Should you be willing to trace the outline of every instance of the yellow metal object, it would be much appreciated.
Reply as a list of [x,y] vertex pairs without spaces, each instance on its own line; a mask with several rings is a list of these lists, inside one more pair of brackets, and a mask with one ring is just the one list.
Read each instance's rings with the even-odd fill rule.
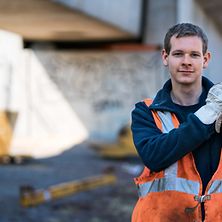
[[60,198],[71,195],[75,193],[76,193],[106,185],[113,184],[116,182],[116,176],[111,174],[106,174],[108,175],[103,175],[91,177],[85,179],[73,181],[52,186],[47,189],[42,189],[36,190],[33,188],[29,186],[24,187],[26,186],[21,187],[20,194],[20,202],[22,206],[27,207],[33,206],[52,200]]
[[0,111],[0,156],[4,156],[9,154],[9,148],[12,137],[12,130],[8,116],[6,111]]
[[119,133],[117,142],[112,144],[107,143],[100,144],[102,143],[91,143],[92,148],[98,152],[99,154],[100,155],[105,158],[111,158],[120,159],[130,157],[134,157],[138,156],[135,148],[134,145],[132,138],[131,130],[129,125],[127,125],[122,128]]
[[[10,155],[10,145],[12,140],[13,132],[13,131],[17,117],[17,113],[15,112],[10,111],[6,110],[2,110],[1,112],[0,110],[0,164],[8,164],[13,162],[14,163],[12,160],[14,157]],[[19,159],[16,157],[15,157],[15,158]]]

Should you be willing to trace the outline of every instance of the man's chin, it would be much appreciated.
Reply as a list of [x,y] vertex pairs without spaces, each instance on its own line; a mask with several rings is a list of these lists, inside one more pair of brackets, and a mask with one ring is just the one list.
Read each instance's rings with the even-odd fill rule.
[[194,83],[196,81],[192,78],[183,78],[179,80],[178,83],[182,85],[190,85]]

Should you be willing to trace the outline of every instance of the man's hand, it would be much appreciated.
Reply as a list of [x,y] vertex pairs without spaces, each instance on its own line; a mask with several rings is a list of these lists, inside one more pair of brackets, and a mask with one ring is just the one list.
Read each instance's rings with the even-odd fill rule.
[[202,106],[199,110],[194,113],[204,124],[211,124],[215,122],[216,120],[215,127],[215,128],[218,134],[220,131],[222,120],[222,82],[218,84],[216,84],[209,90],[206,101],[206,105]]

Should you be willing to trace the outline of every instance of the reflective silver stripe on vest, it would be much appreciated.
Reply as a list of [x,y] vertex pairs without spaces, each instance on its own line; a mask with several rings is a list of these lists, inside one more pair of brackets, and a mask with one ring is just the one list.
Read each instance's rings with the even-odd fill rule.
[[175,191],[182,192],[195,195],[199,193],[200,186],[199,182],[191,181],[192,180],[187,180],[183,178],[177,178],[173,177],[171,178],[165,178],[157,179],[153,181],[138,185],[139,195],[140,197],[144,197],[145,196],[149,193],[154,192],[171,191]]
[[207,193],[209,194],[218,193],[222,193],[222,180],[216,180],[214,181],[213,181]]
[[167,112],[157,111],[159,117],[160,117],[162,125],[162,131],[163,133],[167,133],[171,130],[175,128],[173,124],[172,117],[171,113],[169,112]]
[[[176,162],[164,170],[164,178],[156,179],[153,181],[148,182],[141,184],[138,185],[138,192],[140,197],[145,197],[148,193],[152,192],[173,191],[183,192],[186,193],[196,195],[199,193],[200,186],[199,182],[197,182],[189,180],[182,178],[178,178],[177,176],[178,162]],[[167,133],[171,130],[175,128],[173,124],[171,112],[164,112],[158,111],[157,113],[161,120],[162,126],[162,131],[163,133]]]
[[[172,120],[172,116],[170,112],[167,112],[157,111],[159,117],[160,117],[162,125],[162,131],[163,133],[167,133],[171,130],[175,128]],[[166,178],[170,177],[174,177],[176,178],[177,176],[177,172],[178,166],[177,162],[173,164],[164,170],[164,174]]]

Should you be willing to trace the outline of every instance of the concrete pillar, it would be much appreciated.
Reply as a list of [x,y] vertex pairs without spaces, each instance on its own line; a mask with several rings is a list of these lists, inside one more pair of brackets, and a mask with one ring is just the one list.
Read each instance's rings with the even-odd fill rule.
[[176,23],[177,19],[177,0],[149,0],[149,2],[147,6],[147,15],[146,20],[145,35],[144,39],[145,43],[152,44],[162,44],[165,34],[169,27]]
[[209,78],[214,82],[216,83],[220,81],[222,81],[222,77],[221,72],[222,66],[221,62],[217,62],[221,60],[221,56],[222,46],[221,44],[222,40],[222,36],[215,23],[215,21],[213,21],[211,17],[206,14],[200,4],[193,0],[178,0],[177,8],[178,14],[177,18],[178,22],[182,23],[183,22],[190,22],[194,24],[199,25],[206,33],[208,37],[209,41],[209,51],[210,51],[212,55],[211,60],[209,64],[209,67],[205,70],[204,71],[204,75]]

